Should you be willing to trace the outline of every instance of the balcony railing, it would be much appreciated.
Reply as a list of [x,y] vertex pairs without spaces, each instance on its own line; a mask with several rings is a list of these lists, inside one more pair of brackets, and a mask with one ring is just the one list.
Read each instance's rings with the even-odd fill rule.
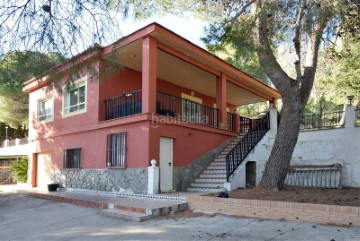
[[300,129],[301,130],[322,129],[327,129],[343,127],[345,123],[345,119],[343,118],[344,112],[342,111],[336,111],[338,112],[329,113],[325,113],[321,115],[317,114],[311,114],[303,115],[301,120]]
[[230,131],[236,131],[236,128],[237,114],[228,112],[226,112],[226,129]]
[[197,103],[190,100],[167,94],[162,92],[158,92],[157,95],[156,112],[159,114],[173,117],[183,121],[214,127],[219,127],[218,120],[218,109],[217,109]]
[[252,128],[252,119],[246,117],[240,116],[240,133],[245,133],[249,132]]
[[28,140],[27,138],[23,138],[21,139],[17,138],[15,139],[9,140],[5,140],[1,142],[0,143],[0,148],[10,147],[22,145],[28,144]]
[[360,109],[356,109],[355,111],[356,119],[356,126],[360,126]]
[[108,120],[123,117],[132,115],[137,114],[142,112],[142,94],[141,89],[137,91],[123,94],[119,96],[111,98],[111,99],[104,100],[105,106],[105,120]]

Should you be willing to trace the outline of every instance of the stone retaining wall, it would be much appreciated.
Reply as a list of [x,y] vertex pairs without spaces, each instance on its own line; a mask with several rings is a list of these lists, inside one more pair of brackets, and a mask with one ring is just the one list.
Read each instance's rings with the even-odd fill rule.
[[201,196],[188,196],[187,200],[188,200],[189,209],[209,213],[217,213],[229,215],[233,215],[251,218],[255,218],[279,220],[283,220],[320,223],[325,224],[329,224],[353,226],[360,226],[360,207],[341,206],[318,204],[304,203],[258,200],[238,199]]
[[52,180],[57,183],[59,183],[68,188],[74,188],[94,190],[101,191],[112,191],[134,193],[139,193],[143,194],[147,193],[148,177],[147,169],[143,168],[130,168],[126,169],[66,169],[59,171],[55,171],[52,176]]

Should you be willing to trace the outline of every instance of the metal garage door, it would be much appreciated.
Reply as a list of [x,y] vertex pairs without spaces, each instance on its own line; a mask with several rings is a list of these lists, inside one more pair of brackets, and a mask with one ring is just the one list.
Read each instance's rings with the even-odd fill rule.
[[51,183],[52,164],[51,161],[51,154],[50,154],[46,153],[48,154],[38,154],[37,161],[37,176],[36,174],[37,180],[36,179],[37,186],[41,189],[47,189],[47,184]]

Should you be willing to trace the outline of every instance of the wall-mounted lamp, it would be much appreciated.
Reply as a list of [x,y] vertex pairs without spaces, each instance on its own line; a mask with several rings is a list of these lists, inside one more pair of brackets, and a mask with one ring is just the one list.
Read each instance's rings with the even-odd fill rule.
[[352,106],[352,101],[354,98],[354,96],[352,95],[348,96],[347,95],[347,99],[349,100],[349,105]]

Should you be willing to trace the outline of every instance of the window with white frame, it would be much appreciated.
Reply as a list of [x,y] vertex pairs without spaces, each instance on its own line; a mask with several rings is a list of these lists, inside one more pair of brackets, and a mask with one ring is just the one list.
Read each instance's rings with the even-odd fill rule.
[[63,106],[64,115],[68,115],[79,112],[84,112],[86,109],[86,77],[77,80],[72,83],[72,85],[64,90],[63,101]]
[[40,100],[38,100],[38,121],[45,121],[52,120],[53,118],[53,99],[52,97],[48,97]]

